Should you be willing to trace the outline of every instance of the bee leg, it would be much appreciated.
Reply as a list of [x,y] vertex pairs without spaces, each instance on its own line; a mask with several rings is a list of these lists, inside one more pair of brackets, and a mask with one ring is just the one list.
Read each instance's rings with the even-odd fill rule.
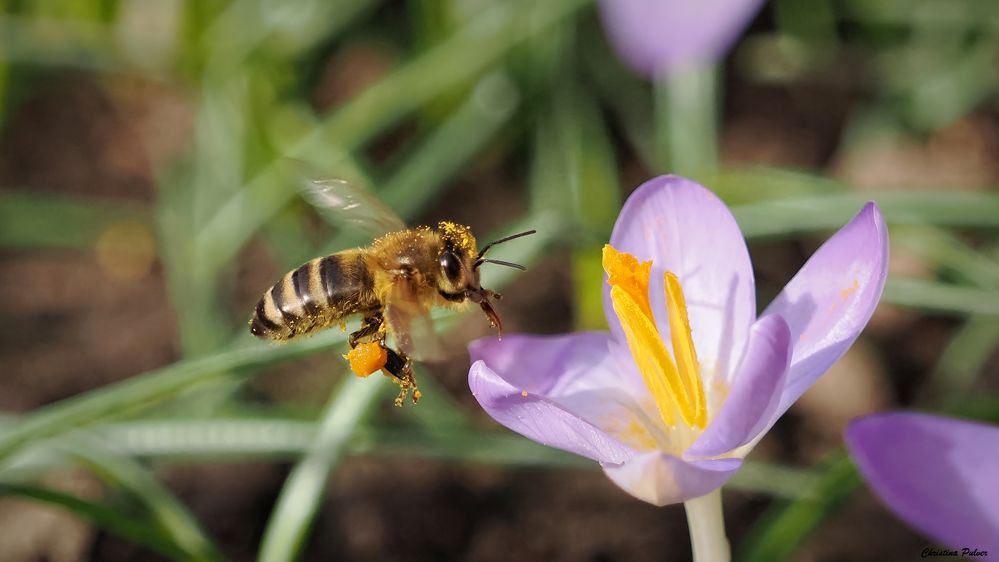
[[412,400],[414,404],[418,403],[421,393],[417,385],[412,368],[411,360],[404,354],[395,351],[390,348],[386,348],[388,358],[384,367],[385,371],[394,377],[400,386],[400,392],[394,402],[397,407],[402,406],[410,389],[413,391]]
[[351,349],[355,348],[362,340],[369,341],[380,338],[372,336],[380,336],[383,324],[382,316],[379,314],[365,317],[360,328],[349,335],[348,342]]

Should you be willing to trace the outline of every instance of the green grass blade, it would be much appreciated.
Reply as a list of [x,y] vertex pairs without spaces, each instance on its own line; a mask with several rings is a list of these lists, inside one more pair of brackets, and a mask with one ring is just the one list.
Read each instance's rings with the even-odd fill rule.
[[[368,428],[359,431],[351,452],[394,456],[411,455],[454,461],[506,466],[530,466],[598,470],[598,464],[588,459],[538,444],[515,434],[492,431],[454,430],[434,433],[410,430]],[[794,498],[813,493],[816,478],[807,471],[748,460],[728,484],[731,489]]]
[[259,558],[263,562],[290,562],[297,559],[306,541],[315,516],[323,499],[330,472],[338,463],[355,428],[369,409],[371,402],[385,387],[370,380],[347,376],[345,381],[338,387],[319,425],[315,440],[288,477],[272,513],[263,538]]
[[785,466],[767,462],[750,460],[744,460],[742,466],[729,482],[725,484],[725,488],[754,493],[762,493],[785,499],[813,498],[817,492],[822,476],[817,470]]
[[80,433],[61,441],[59,445],[70,456],[78,460],[105,482],[124,491],[132,498],[137,499],[155,527],[183,550],[191,560],[210,562],[224,560],[213,543],[203,532],[195,519],[181,502],[174,497],[155,477],[152,473],[132,459],[111,451],[102,443],[90,435]]
[[[377,194],[385,204],[407,221],[421,212],[449,186],[448,181],[479,152],[514,115],[518,104],[515,87],[504,74],[493,74],[481,79],[467,100],[434,131],[425,138],[399,165],[383,183]],[[326,253],[368,242],[345,230],[322,245]],[[299,263],[309,258],[304,254],[299,257]]]
[[0,246],[24,249],[63,248],[83,250],[92,250],[100,236],[113,224],[136,223],[151,227],[152,217],[147,208],[129,201],[100,198],[85,198],[55,194],[22,193],[6,192],[0,194]]
[[706,181],[705,185],[710,187],[721,199],[731,206],[746,205],[771,200],[833,195],[847,191],[847,186],[830,178],[793,170],[763,166],[727,168],[720,170]]
[[326,138],[349,147],[357,146],[442,93],[465,83],[486,71],[514,47],[572,14],[590,0],[552,0],[545,2],[519,0],[514,2],[493,3],[474,20],[454,35],[397,70],[346,104],[344,108],[322,126]]
[[[600,100],[612,112],[628,143],[646,169],[653,170],[658,166],[657,161],[655,120],[653,119],[652,96],[647,90],[645,83],[633,73],[623,68],[619,60],[605,49],[584,45],[587,50],[587,58],[590,62],[585,68]],[[597,34],[592,32],[587,34],[590,45],[599,45]]]
[[[932,373],[931,378],[922,388],[920,404],[943,404],[947,407],[953,407],[971,397],[976,381],[999,343],[999,320],[994,315],[976,313],[971,315],[961,328],[952,336]],[[941,268],[962,282],[994,291],[999,288],[999,263],[989,256],[972,248],[959,238],[944,230],[926,227],[895,228],[892,234],[893,246],[903,246],[910,252]],[[972,294],[968,304],[975,298],[988,298]]]
[[860,210],[865,203],[872,199],[877,201],[889,224],[933,225],[960,228],[999,229],[999,195],[992,193],[908,192],[848,193],[790,199],[783,199],[733,207],[732,211],[747,239],[781,238],[803,233],[838,229]]
[[771,508],[750,530],[735,559],[748,562],[776,562],[789,559],[804,541],[831,515],[836,512],[862,482],[851,460],[844,452],[840,451],[830,457],[810,493],[798,499]]
[[417,365],[416,374],[423,396],[418,408],[406,408],[399,414],[412,419],[415,425],[425,431],[432,433],[446,431],[451,429],[467,427],[469,423],[468,419],[463,410],[459,407],[458,403],[436,379],[434,374],[429,372]]
[[870,26],[882,26],[896,28],[906,28],[910,27],[966,30],[976,27],[995,33],[999,33],[999,14],[989,0],[922,0],[916,5],[903,0],[893,0],[874,3],[861,0],[850,0],[838,4],[837,17],[844,21]]
[[[153,420],[118,422],[94,430],[101,440],[122,454],[158,462],[178,463],[247,460],[296,460],[316,442],[318,426],[314,421],[263,417],[253,418],[230,418],[195,420]],[[509,466],[584,469],[596,470],[598,466],[587,459],[535,443],[515,434],[499,430],[473,430],[462,420],[440,420],[436,424],[399,427],[363,426],[357,427],[347,445],[347,452],[352,455],[414,456],[454,462]],[[744,491],[793,498],[813,493],[816,476],[809,471],[754,461],[748,461],[727,486]],[[67,463],[65,457],[49,454],[51,445],[43,443],[17,456],[3,471],[6,478],[64,467]],[[406,411],[426,410],[432,404],[422,402],[419,406]],[[424,401],[432,394],[425,392]]]
[[478,82],[465,103],[459,106],[436,131],[427,138],[411,156],[397,168],[379,190],[379,194],[387,204],[405,218],[416,216],[440,192],[440,188],[477,154],[514,115],[519,103],[519,95],[515,84],[504,73],[489,74]]
[[35,66],[66,66],[100,72],[129,70],[134,67],[116,46],[113,27],[91,22],[66,20],[48,17],[15,16],[0,14],[0,36],[3,40],[0,44],[0,61]]
[[[532,180],[531,188],[536,201],[545,201],[546,205],[555,209],[562,207],[590,238],[588,242],[600,245],[608,239],[622,202],[613,145],[596,101],[588,96],[569,78],[559,77],[545,116],[541,117],[539,126],[542,130],[537,141],[535,161],[541,169]],[[555,170],[544,170],[545,158],[556,160]],[[554,154],[546,155],[545,150],[553,150]],[[547,143],[555,143],[552,147],[542,146]]]
[[569,71],[564,70],[553,77],[553,91],[535,129],[534,150],[530,181],[531,204],[533,209],[547,209],[570,218],[577,227],[573,246],[572,263],[574,286],[575,326],[579,329],[601,329],[606,327],[600,295],[603,278],[600,248],[608,238],[621,203],[620,187],[612,144],[595,100],[579,91],[573,80],[564,76]]
[[966,316],[975,314],[994,316],[999,315],[999,291],[960,286],[918,279],[902,278],[889,278],[886,284],[882,302],[913,308],[928,313],[934,313],[946,315]]
[[177,560],[189,560],[185,551],[166,537],[156,528],[143,521],[123,513],[119,510],[66,493],[37,485],[20,483],[0,483],[0,496],[21,498],[48,504],[68,511],[91,525],[138,545],[143,546],[170,559]]
[[988,362],[999,347],[999,320],[995,316],[973,315],[951,338],[944,350],[923,393],[926,398],[925,402],[942,404],[960,414],[962,404],[972,395],[975,385]]
[[999,398],[993,394],[979,393],[966,394],[955,400],[943,400],[943,405],[933,410],[943,415],[966,419],[977,420],[994,425],[999,425]]
[[200,420],[151,420],[120,422],[96,429],[103,438],[128,455],[164,461],[183,462],[196,462],[208,460],[261,459],[287,460],[297,458],[315,442],[318,424],[312,421],[281,419],[237,418]]
[[[336,111],[318,127],[290,147],[289,156],[323,164],[328,170],[351,166],[350,152],[361,147],[380,132],[439,96],[483,74],[515,46],[575,12],[590,0],[553,0],[546,2],[519,1],[510,3],[496,3],[455,35],[417,57],[359,94]],[[199,233],[198,259],[204,263],[227,264],[267,219],[295,195],[295,181],[283,178],[281,167],[272,165],[256,176],[219,210]]]
[[999,289],[999,262],[972,248],[958,237],[942,229],[930,227],[916,227],[896,227],[891,233],[891,241],[893,248],[903,248],[952,274],[963,282],[985,288]]
[[231,377],[250,374],[250,369],[284,360],[292,359],[331,348],[346,341],[346,335],[336,330],[330,330],[314,337],[279,346],[263,344],[243,345],[195,359],[183,360],[165,367],[43,407],[23,417],[14,427],[6,429],[0,435],[0,459],[27,443],[101,421],[123,416],[166,400],[193,387]]
[[254,50],[262,50],[263,56],[293,62],[296,56],[320,42],[333,40],[362,14],[377,3],[371,0],[329,0],[324,2],[292,1],[270,4],[249,0],[238,0],[230,3],[208,26],[202,39],[206,44],[204,57],[208,59],[209,69],[206,73],[238,72],[240,62],[252,55]]

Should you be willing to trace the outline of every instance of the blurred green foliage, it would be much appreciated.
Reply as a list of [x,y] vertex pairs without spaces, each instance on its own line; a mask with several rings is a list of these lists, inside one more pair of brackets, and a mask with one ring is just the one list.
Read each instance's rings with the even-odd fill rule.
[[[414,0],[392,7],[373,0],[175,0],[152,3],[139,0],[0,0],[0,124],[7,123],[36,89],[56,73],[83,74],[101,82],[129,75],[180,90],[195,106],[194,131],[182,154],[160,165],[155,203],[0,188],[0,244],[11,253],[36,250],[92,251],[108,228],[127,220],[155,230],[156,256],[163,267],[178,324],[181,358],[177,362],[4,421],[0,435],[0,493],[60,506],[101,528],[176,560],[219,560],[221,555],[184,506],[154,478],[150,464],[242,458],[296,459],[263,537],[260,560],[295,560],[305,544],[330,472],[346,454],[417,455],[459,462],[580,469],[592,464],[498,431],[480,429],[425,373],[426,403],[401,415],[405,426],[371,415],[370,405],[389,396],[386,384],[346,377],[314,420],[247,406],[236,389],[267,366],[341,347],[346,337],[336,330],[277,348],[249,340],[243,318],[228,311],[238,256],[257,238],[288,268],[319,254],[362,243],[348,232],[324,229],[318,239],[283,162],[289,157],[369,187],[405,219],[413,219],[441,200],[461,175],[484,160],[511,162],[507,180],[525,185],[526,213],[498,232],[537,227],[542,234],[503,251],[511,260],[533,264],[554,247],[568,250],[576,326],[602,328],[600,249],[623,201],[621,161],[636,160],[646,175],[674,170],[700,179],[727,200],[750,241],[803,238],[839,227],[868,199],[877,199],[893,229],[893,244],[919,255],[931,268],[924,278],[892,276],[884,301],[961,322],[933,376],[933,394],[919,399],[921,408],[953,410],[969,397],[983,365],[999,342],[999,264],[994,251],[999,230],[999,192],[951,192],[928,185],[894,185],[866,194],[816,172],[766,167],[728,167],[719,161],[718,139],[729,73],[756,85],[822,84],[839,60],[860,59],[869,77],[844,126],[841,150],[858,147],[874,136],[927,135],[983,107],[996,110],[999,7],[983,0],[850,2],[776,0],[735,53],[733,68],[701,67],[679,80],[650,85],[627,72],[603,43],[593,7],[585,0]],[[747,559],[785,560],[859,485],[845,456],[804,470],[751,461],[730,488],[784,497],[750,532],[742,551]],[[318,110],[312,96],[327,60],[375,38],[391,54],[377,72],[327,110]],[[97,501],[47,488],[40,476],[66,465],[80,465],[98,476],[110,492]],[[999,406],[984,400],[965,414],[995,420]],[[513,274],[498,270],[490,282],[503,287]],[[457,320],[451,315],[437,318],[443,331]]]

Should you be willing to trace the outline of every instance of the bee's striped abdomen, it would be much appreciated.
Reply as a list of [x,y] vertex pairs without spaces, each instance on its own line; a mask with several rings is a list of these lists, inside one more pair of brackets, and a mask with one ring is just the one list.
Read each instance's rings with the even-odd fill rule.
[[255,336],[275,340],[284,340],[328,326],[345,317],[365,311],[377,305],[372,291],[373,283],[361,251],[347,251],[312,260],[287,274],[260,298],[250,323],[250,330]]
[[358,254],[356,261],[349,259],[354,256],[347,254],[335,254],[312,261],[317,264],[323,295],[334,306],[342,306],[353,293],[361,292],[362,288],[349,280],[345,270],[345,265],[352,264],[363,269],[364,265]]

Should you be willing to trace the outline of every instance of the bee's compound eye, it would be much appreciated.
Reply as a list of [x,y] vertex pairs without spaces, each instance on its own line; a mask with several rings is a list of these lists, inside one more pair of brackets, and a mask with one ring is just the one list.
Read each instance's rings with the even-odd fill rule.
[[441,267],[444,273],[449,280],[454,282],[459,280],[461,276],[461,263],[455,254],[451,252],[446,252],[441,255],[440,262]]

